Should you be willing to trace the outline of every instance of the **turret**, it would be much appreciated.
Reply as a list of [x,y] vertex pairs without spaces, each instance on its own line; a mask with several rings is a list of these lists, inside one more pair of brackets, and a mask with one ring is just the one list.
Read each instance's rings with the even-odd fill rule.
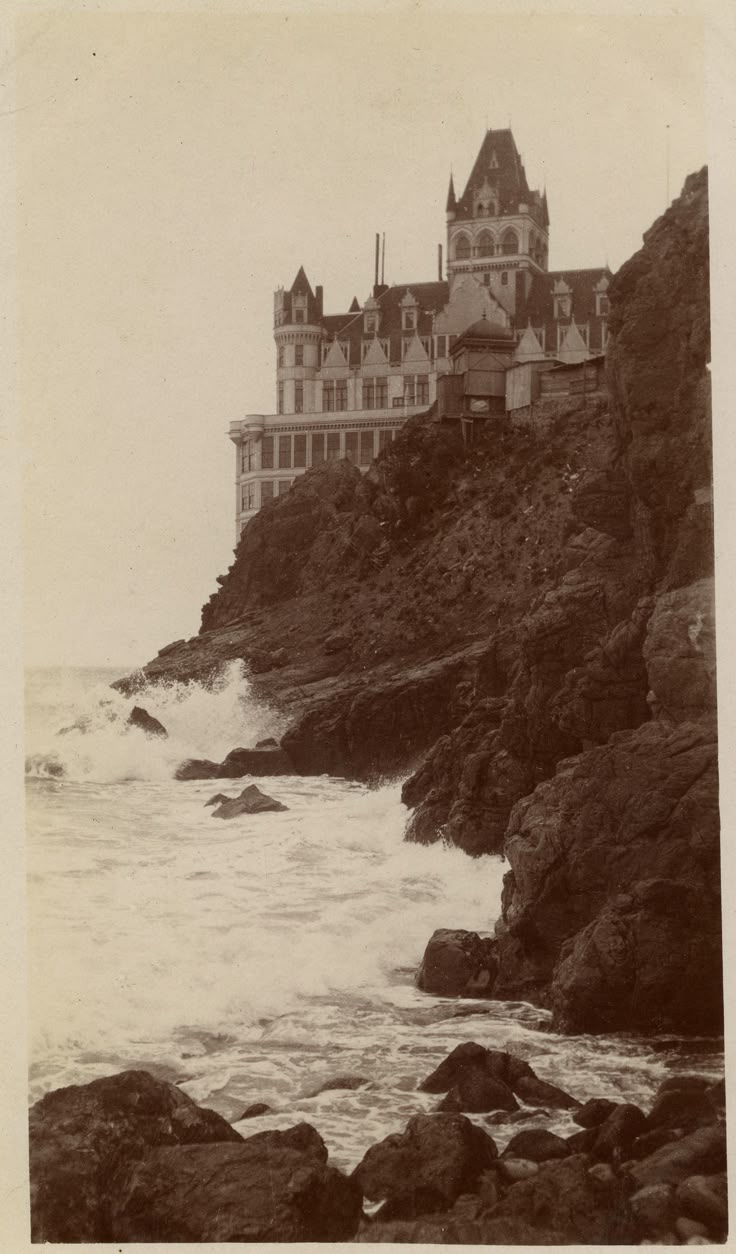
[[274,297],[274,336],[277,353],[277,413],[306,413],[315,411],[315,379],[320,363],[323,292],[319,285],[314,293],[303,267],[300,268],[290,290],[278,289]]

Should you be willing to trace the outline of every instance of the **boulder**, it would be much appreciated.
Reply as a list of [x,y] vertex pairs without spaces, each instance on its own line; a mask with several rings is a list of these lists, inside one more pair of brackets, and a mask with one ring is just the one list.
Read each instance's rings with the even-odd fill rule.
[[647,1119],[648,1126],[653,1130],[659,1128],[681,1128],[688,1129],[714,1122],[715,1116],[713,1105],[704,1089],[690,1088],[669,1088],[657,1096]]
[[483,1244],[571,1245],[605,1244],[620,1245],[631,1243],[632,1235],[620,1192],[604,1190],[588,1175],[589,1161],[585,1156],[575,1155],[561,1160],[548,1162],[536,1167],[535,1173],[512,1184],[491,1215],[481,1222]]
[[617,1105],[613,1100],[602,1098],[587,1100],[573,1115],[573,1121],[583,1128],[594,1128],[603,1123],[608,1116],[612,1114]]
[[206,807],[228,802],[234,799],[223,793],[216,793],[204,803]]
[[530,1128],[517,1133],[508,1144],[504,1152],[504,1158],[508,1153],[511,1157],[530,1160],[536,1163],[541,1163],[553,1159],[567,1157],[571,1151],[565,1139],[545,1129],[537,1128]]
[[295,774],[295,767],[285,750],[278,746],[265,745],[255,748],[236,748],[229,753],[219,767],[217,774],[217,778],[239,778],[246,775],[253,776],[271,776]]
[[680,1213],[692,1219],[700,1221],[719,1233],[726,1228],[728,1217],[728,1195],[727,1178],[725,1173],[706,1175],[693,1175],[686,1178],[678,1184],[676,1192]]
[[635,1185],[642,1187],[651,1183],[667,1183],[678,1184],[691,1176],[716,1174],[726,1170],[726,1133],[724,1124],[713,1124],[698,1129],[660,1148],[645,1158],[628,1164],[628,1173]]
[[391,1135],[369,1149],[352,1175],[366,1197],[374,1201],[392,1200],[414,1193],[420,1189],[430,1189],[446,1210],[463,1193],[472,1191],[480,1176],[498,1157],[494,1140],[461,1114],[433,1114],[413,1116],[403,1133]]
[[506,1084],[478,1070],[469,1070],[461,1075],[457,1083],[451,1087],[437,1108],[440,1111],[463,1112],[516,1111],[520,1108],[512,1091]]
[[483,997],[492,994],[497,970],[495,955],[496,942],[492,939],[482,939],[474,932],[449,929],[439,929],[434,932],[427,945],[417,976],[417,985],[422,991],[439,996],[450,996]]
[[160,721],[151,715],[142,707],[136,705],[130,712],[127,721],[128,725],[136,727],[143,731],[146,735],[163,738],[168,738],[168,733],[166,729]]
[[243,814],[258,814],[268,812],[285,811],[289,808],[282,803],[263,793],[254,785],[248,785],[237,797],[220,803],[218,807],[212,811],[212,817],[218,817],[224,819],[230,819]]
[[627,1151],[632,1142],[647,1129],[646,1115],[634,1104],[620,1104],[598,1128],[593,1148],[594,1157],[599,1160],[610,1160],[619,1157]]
[[186,759],[176,770],[174,778],[180,781],[211,779],[217,778],[219,770],[219,764],[205,759]]
[[266,1103],[258,1102],[252,1104],[246,1108],[240,1116],[240,1121],[254,1118],[271,1112],[272,1108]]
[[[435,1093],[448,1092],[456,1087],[462,1092],[471,1084],[478,1085],[487,1080],[503,1085],[529,1105],[540,1104],[564,1108],[575,1108],[578,1101],[557,1087],[539,1079],[527,1062],[503,1051],[490,1050],[474,1042],[467,1042],[455,1048],[441,1064],[419,1086],[420,1091]],[[515,1103],[505,1108],[516,1109]]]
[[629,1204],[640,1237],[659,1237],[672,1230],[677,1214],[674,1188],[670,1183],[645,1185],[630,1197]]
[[317,1133],[307,1125],[284,1132],[263,1133],[235,1144],[170,1146],[154,1149],[132,1166],[119,1184],[112,1216],[113,1239],[123,1242],[287,1242],[349,1241],[356,1234],[362,1210],[362,1197],[356,1183],[326,1163],[327,1151]]
[[312,1098],[324,1092],[342,1090],[354,1091],[370,1083],[367,1077],[356,1074],[341,1074],[326,1079],[317,1087],[306,1094],[306,1098]]
[[80,1086],[71,1086],[48,1093],[31,1108],[29,1120],[32,1241],[37,1242],[95,1242],[122,1239],[113,1234],[111,1217],[118,1193],[117,1176],[124,1165],[144,1160],[147,1152],[157,1146],[203,1145],[211,1149],[214,1143],[241,1143],[242,1138],[219,1114],[199,1107],[175,1085],[160,1081],[144,1071],[129,1071]]

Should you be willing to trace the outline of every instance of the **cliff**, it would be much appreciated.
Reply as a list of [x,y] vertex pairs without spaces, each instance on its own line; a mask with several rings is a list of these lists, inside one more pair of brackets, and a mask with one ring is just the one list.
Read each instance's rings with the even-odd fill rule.
[[645,236],[643,248],[616,274],[611,286],[608,398],[542,407],[523,423],[495,422],[470,446],[431,413],[412,421],[364,477],[346,462],[312,470],[247,524],[231,567],[203,612],[201,635],[167,649],[126,686],[166,677],[204,677],[225,659],[245,658],[263,696],[280,704],[291,720],[284,744],[301,771],[342,773],[365,779],[412,770],[402,795],[410,809],[409,840],[449,839],[473,855],[504,850],[510,865],[498,938],[498,997],[527,997],[553,1008],[556,1025],[566,1030],[660,1029],[717,1030],[720,1022],[720,927],[712,570],[707,178],[702,170]]

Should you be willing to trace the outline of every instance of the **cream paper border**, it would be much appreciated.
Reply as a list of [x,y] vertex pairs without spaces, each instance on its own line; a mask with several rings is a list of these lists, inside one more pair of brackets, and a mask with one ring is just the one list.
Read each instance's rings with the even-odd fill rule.
[[[732,978],[736,868],[733,821],[736,814],[736,749],[731,699],[736,687],[736,576],[732,545],[736,542],[736,442],[731,428],[736,424],[736,257],[736,6],[718,1],[699,3],[623,0],[602,3],[547,0],[504,4],[498,0],[426,0],[333,1],[264,0],[264,4],[149,1],[145,6],[131,1],[89,3],[74,0],[66,5],[4,5],[0,11],[2,61],[0,118],[2,234],[3,301],[0,310],[1,379],[5,402],[0,430],[0,508],[2,512],[2,610],[0,614],[0,663],[3,669],[0,745],[4,857],[0,885],[0,970],[2,974],[3,1048],[0,1057],[0,1250],[15,1254],[40,1248],[29,1244],[27,1185],[27,1063],[25,1029],[22,739],[20,474],[23,457],[16,392],[14,189],[13,81],[15,57],[14,18],[27,12],[98,12],[308,13],[395,14],[440,13],[450,21],[474,14],[572,14],[593,19],[603,16],[704,16],[707,27],[713,329],[712,361],[717,583],[717,622],[723,866],[726,923],[725,936],[727,1072],[731,1089],[734,1066],[734,1015]],[[174,1249],[185,1254],[220,1249],[216,1244],[46,1246],[50,1249],[144,1251]],[[730,1162],[736,1161],[736,1140],[731,1117],[729,1131]],[[281,1245],[262,1245],[261,1250],[279,1250]],[[726,1248],[736,1248],[733,1236]]]

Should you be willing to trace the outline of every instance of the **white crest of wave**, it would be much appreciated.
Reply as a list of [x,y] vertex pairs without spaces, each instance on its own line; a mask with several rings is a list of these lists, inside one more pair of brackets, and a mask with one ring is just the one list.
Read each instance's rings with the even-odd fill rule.
[[[217,761],[238,745],[253,746],[258,739],[279,735],[283,728],[282,718],[254,697],[244,665],[237,661],[225,666],[208,685],[192,681],[151,684],[129,699],[104,682],[86,683],[77,671],[51,675],[43,686],[37,678],[27,721],[27,773],[83,781],[109,783],[130,780],[170,780],[177,766],[188,757],[210,758]],[[135,705],[141,706],[167,729],[168,737],[152,737],[127,721]]]

